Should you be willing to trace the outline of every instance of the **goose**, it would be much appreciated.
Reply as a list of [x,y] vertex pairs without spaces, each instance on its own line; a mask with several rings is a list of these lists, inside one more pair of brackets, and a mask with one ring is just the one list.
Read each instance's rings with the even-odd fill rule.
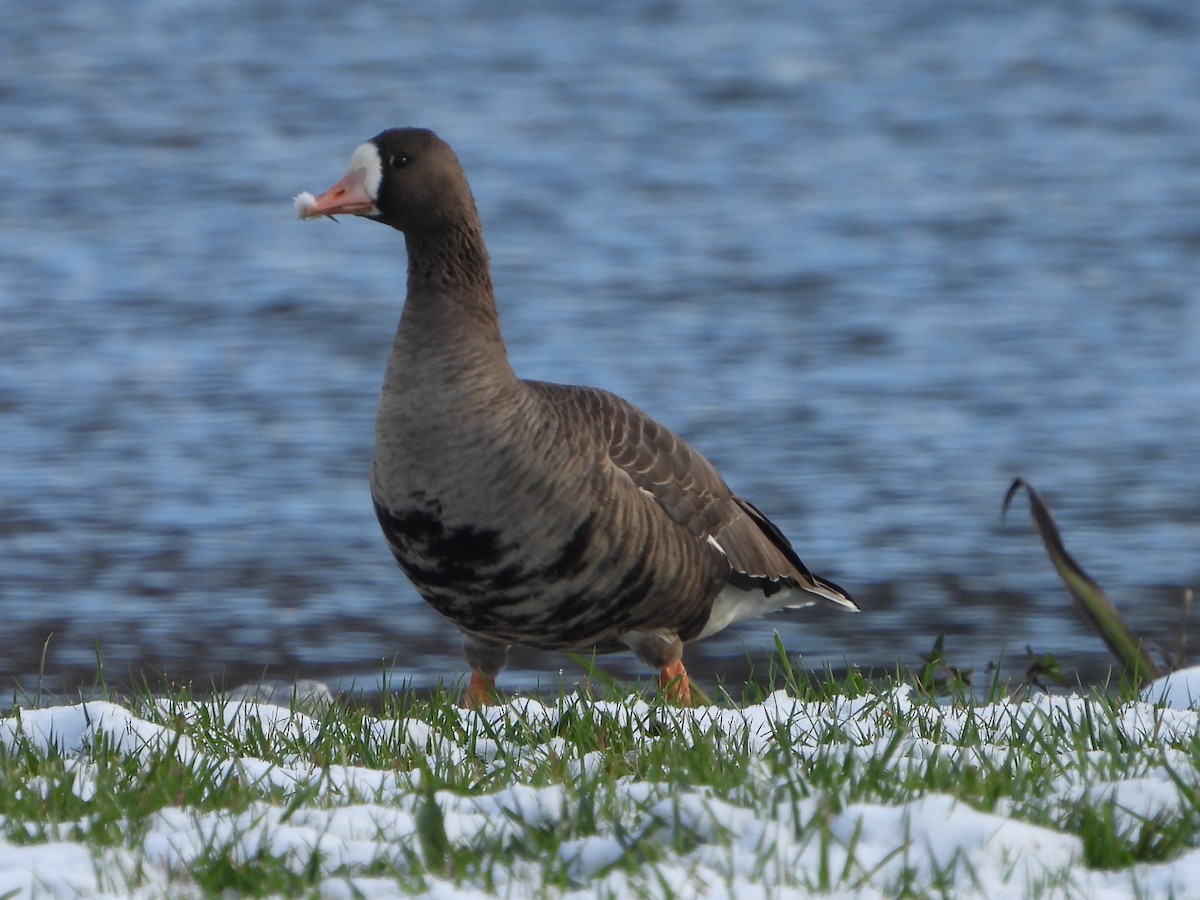
[[755,505],[732,491],[706,458],[662,424],[620,397],[601,389],[520,379],[513,371],[502,338],[480,218],[465,173],[451,147],[430,130],[394,127],[355,148],[346,175],[320,196],[301,192],[294,201],[300,219],[353,215],[381,222],[403,233],[407,252],[407,292],[379,397],[370,485],[374,509],[392,555],[424,600],[459,629],[471,674],[462,705],[476,707],[498,702],[495,683],[511,645],[575,652],[631,651],[658,674],[659,691],[671,702],[690,705],[693,693],[682,658],[684,644],[710,636],[733,623],[777,610],[823,602],[851,612],[860,608],[846,591],[809,571],[782,532]]

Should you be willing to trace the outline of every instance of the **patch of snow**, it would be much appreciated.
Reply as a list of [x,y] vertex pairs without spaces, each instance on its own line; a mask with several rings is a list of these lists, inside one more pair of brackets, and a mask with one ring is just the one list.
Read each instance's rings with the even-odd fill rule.
[[[976,707],[917,705],[908,690],[804,702],[779,691],[748,708],[661,709],[639,700],[591,703],[567,696],[552,706],[528,697],[477,712],[461,710],[452,724],[365,718],[359,735],[377,745],[379,759],[429,757],[413,769],[314,763],[298,749],[324,738],[319,720],[271,703],[160,703],[150,712],[164,722],[212,724],[237,736],[279,741],[294,758],[227,757],[198,747],[190,738],[115,704],[97,701],[47,709],[21,710],[0,721],[0,747],[58,748],[79,799],[96,795],[96,771],[86,751],[99,741],[135,761],[171,753],[185,766],[262,790],[262,797],[238,812],[174,807],[159,809],[139,824],[137,845],[104,851],[73,840],[73,823],[41,826],[14,845],[0,838],[0,896],[130,896],[129,873],[139,873],[133,897],[160,897],[175,893],[190,867],[218,847],[238,862],[268,853],[298,872],[315,871],[321,897],[392,897],[402,893],[396,881],[358,873],[405,867],[421,852],[417,824],[429,802],[422,774],[471,761],[507,787],[466,795],[443,789],[432,794],[451,848],[514,846],[536,834],[569,829],[581,802],[573,787],[594,783],[598,802],[622,812],[619,832],[600,822],[595,833],[567,838],[553,851],[575,894],[540,883],[545,873],[526,859],[496,866],[481,880],[456,883],[426,876],[427,896],[531,896],[653,892],[736,897],[803,895],[823,871],[833,873],[833,895],[884,896],[897,884],[941,885],[949,872],[955,892],[1019,898],[1047,883],[1093,897],[1188,895],[1200,881],[1200,849],[1158,864],[1105,872],[1086,868],[1080,838],[1021,820],[1004,797],[988,812],[936,792],[891,805],[808,796],[763,805],[762,796],[784,796],[789,780],[767,761],[784,746],[793,766],[873,761],[903,775],[935,764],[1000,766],[1040,728],[1104,728],[1115,745],[1156,749],[1115,761],[1105,749],[1065,753],[1046,806],[1066,819],[1079,804],[1113,811],[1119,830],[1186,815],[1200,776],[1186,749],[1160,748],[1165,738],[1189,748],[1200,730],[1200,713],[1189,702],[1178,706],[1166,700],[1170,686],[1097,720],[1085,698],[1043,696]],[[722,740],[750,755],[741,771],[747,793],[716,797],[710,789],[633,778],[605,779],[605,754],[577,749],[557,728],[566,716],[586,714],[629,728],[650,747],[667,728],[680,740]],[[568,783],[534,786],[519,776],[549,762],[564,765]],[[545,743],[508,748],[503,735],[515,725],[545,730]],[[634,874],[645,841],[655,845],[652,881],[638,882]],[[53,784],[36,775],[17,790],[45,799]],[[813,838],[815,819],[828,839]]]
[[1176,671],[1156,680],[1142,690],[1141,697],[1149,703],[1161,704],[1172,709],[1189,710],[1200,706],[1200,665]]

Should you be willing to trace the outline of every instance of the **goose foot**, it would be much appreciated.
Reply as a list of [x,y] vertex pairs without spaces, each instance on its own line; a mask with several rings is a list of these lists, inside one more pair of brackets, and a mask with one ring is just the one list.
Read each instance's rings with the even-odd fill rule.
[[473,672],[468,686],[460,703],[461,708],[478,710],[485,706],[496,705],[498,701],[496,694],[495,679],[481,675],[477,672]]
[[661,668],[658,683],[659,687],[666,699],[680,706],[692,706],[692,693],[688,675],[682,660],[677,660]]

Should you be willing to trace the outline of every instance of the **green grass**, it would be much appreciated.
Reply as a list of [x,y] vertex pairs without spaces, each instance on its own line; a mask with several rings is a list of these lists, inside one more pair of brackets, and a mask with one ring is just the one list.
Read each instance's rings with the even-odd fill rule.
[[[603,697],[563,697],[526,710],[521,701],[479,717],[457,709],[457,692],[397,693],[370,707],[344,698],[294,717],[272,719],[214,698],[137,696],[121,704],[140,719],[162,727],[161,737],[134,741],[101,730],[78,754],[20,738],[0,747],[0,835],[16,846],[67,840],[87,846],[104,869],[107,889],[257,896],[306,896],[340,880],[383,878],[409,893],[442,884],[503,893],[519,882],[549,893],[594,888],[597,893],[660,894],[680,877],[746,879],[801,890],[852,890],[869,884],[900,897],[961,890],[980,877],[967,857],[936,860],[924,869],[908,862],[902,836],[890,852],[866,851],[864,827],[852,814],[865,803],[896,807],[930,795],[948,795],[975,810],[1077,836],[1087,868],[1116,870],[1171,859],[1200,845],[1200,744],[1195,727],[1147,727],[1150,707],[1100,694],[1066,707],[1033,696],[989,707],[959,684],[949,696],[924,688],[922,678],[870,684],[858,673],[813,679],[779,654],[766,689],[747,688],[736,706],[725,693],[724,711],[695,713],[633,698],[614,684]],[[1100,787],[1144,775],[1175,786],[1178,803],[1152,816],[1125,809]],[[365,856],[340,860],[337,812],[369,805],[385,812]],[[748,728],[738,708],[786,700],[775,689],[801,701],[785,716]],[[163,850],[169,822],[183,821],[197,838],[194,849]],[[1034,895],[1064,891],[1065,876],[1048,873],[1029,886]],[[463,798],[500,797],[465,826]],[[584,865],[572,856],[575,847],[591,848]]]

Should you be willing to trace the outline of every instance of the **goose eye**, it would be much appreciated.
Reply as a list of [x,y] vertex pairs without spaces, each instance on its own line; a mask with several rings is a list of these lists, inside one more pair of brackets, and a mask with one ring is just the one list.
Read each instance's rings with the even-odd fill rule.
[[409,160],[406,156],[397,154],[390,157],[389,162],[390,167],[394,169],[398,169],[402,168],[408,164]]

